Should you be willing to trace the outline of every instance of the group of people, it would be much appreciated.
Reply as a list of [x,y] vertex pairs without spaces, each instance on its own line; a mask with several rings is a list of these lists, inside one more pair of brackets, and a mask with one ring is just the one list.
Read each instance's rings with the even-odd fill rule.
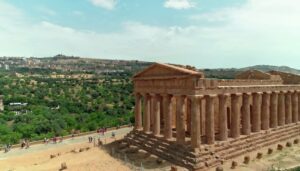
[[[58,142],[62,142],[63,140],[63,136],[59,137],[55,137],[57,136],[54,137],[51,139],[54,145],[55,144]],[[44,143],[47,144],[49,143],[49,139],[48,138],[44,138]]]
[[[58,142],[62,142],[63,140],[63,136],[59,137],[55,136],[56,137],[50,138],[52,139],[44,138],[44,144],[48,144],[50,140],[55,144]],[[23,139],[21,143],[21,147],[22,149],[25,148],[25,149],[29,148],[29,140],[27,139]],[[101,134],[99,135],[102,136],[104,136],[107,131],[107,128],[99,128],[98,130],[97,128],[97,133]],[[96,146],[96,138],[91,136],[89,136],[88,139],[89,143],[93,143],[94,141],[94,146]],[[5,152],[11,151],[10,150],[12,146],[11,144],[6,144],[4,147]],[[103,142],[102,142],[100,137],[98,139],[98,146],[104,145],[103,144]],[[111,138],[116,138],[116,136],[115,132],[112,132],[111,134]],[[72,140],[75,136],[74,131],[72,134]],[[117,128],[119,128],[118,126]],[[78,133],[77,131],[76,133]]]
[[6,144],[4,147],[4,151],[6,154],[9,150],[10,152],[10,150],[12,146],[11,144]]
[[29,148],[29,140],[25,139],[23,141],[22,139],[21,146],[22,150],[24,147],[25,149]]
[[98,133],[103,136],[104,136],[105,132],[107,132],[107,128],[101,128],[97,130],[97,134]]
[[89,136],[88,139],[89,143],[92,143],[94,139],[95,142],[95,138],[94,138],[91,136]]

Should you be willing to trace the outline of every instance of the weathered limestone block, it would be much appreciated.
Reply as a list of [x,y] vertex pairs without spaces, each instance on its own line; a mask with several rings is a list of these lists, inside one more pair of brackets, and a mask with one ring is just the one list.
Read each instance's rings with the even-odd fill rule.
[[85,148],[81,148],[80,147],[79,152],[81,152],[85,151]]
[[53,154],[51,154],[50,157],[50,159],[57,157],[57,155]]
[[219,167],[216,168],[216,171],[224,171],[224,169],[223,168],[219,166]]
[[257,152],[257,157],[255,158],[260,159],[261,159],[263,155],[260,151],[258,154]]
[[271,148],[268,149],[268,154],[272,154],[273,153],[273,149]]
[[250,156],[245,156],[244,159],[244,164],[249,164],[250,162]]
[[171,167],[171,171],[178,171],[178,168],[176,166],[172,165]]
[[62,162],[64,163],[61,163],[61,166],[60,171],[65,170],[67,169],[67,165],[66,162]]
[[232,161],[231,169],[235,169],[238,165],[239,164],[235,161]]
[[277,145],[277,150],[280,150],[280,152],[283,148],[284,147],[280,144]]

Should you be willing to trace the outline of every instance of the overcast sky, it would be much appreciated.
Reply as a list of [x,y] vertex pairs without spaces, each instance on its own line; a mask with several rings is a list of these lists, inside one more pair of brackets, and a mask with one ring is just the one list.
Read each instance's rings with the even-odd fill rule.
[[258,64],[283,65],[300,68],[300,0],[295,0],[0,0],[0,56],[36,56],[40,57],[53,56],[59,53],[84,57],[118,59],[131,59],[193,65],[200,68],[231,67],[241,67]]

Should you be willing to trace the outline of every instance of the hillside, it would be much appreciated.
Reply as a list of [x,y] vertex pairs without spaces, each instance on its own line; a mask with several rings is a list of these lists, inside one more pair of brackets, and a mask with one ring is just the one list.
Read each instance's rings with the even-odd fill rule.
[[206,77],[209,78],[228,79],[234,79],[237,74],[244,71],[249,70],[259,70],[264,72],[273,71],[271,70],[285,72],[289,73],[296,74],[300,75],[300,70],[286,66],[281,66],[263,65],[254,65],[256,66],[252,66],[243,68],[229,68],[211,69],[200,69],[200,71],[204,72]]
[[258,65],[249,67],[243,68],[240,69],[242,70],[246,70],[253,69],[260,70],[266,72],[274,70],[277,71],[285,72],[294,74],[298,74],[298,75],[300,74],[300,70],[286,66],[280,66],[264,65]]

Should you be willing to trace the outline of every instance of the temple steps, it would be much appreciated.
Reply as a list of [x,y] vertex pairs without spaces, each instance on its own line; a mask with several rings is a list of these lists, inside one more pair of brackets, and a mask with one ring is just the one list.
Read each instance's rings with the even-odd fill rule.
[[156,155],[164,159],[180,166],[185,167],[191,170],[205,170],[205,169],[221,165],[225,161],[235,158],[271,145],[297,137],[300,135],[300,124],[291,124],[275,128],[273,128],[267,131],[263,131],[252,134],[248,136],[242,136],[237,139],[230,139],[225,142],[218,142],[213,145],[204,145],[202,149],[197,153],[193,151],[189,144],[185,146],[177,144],[173,141],[168,141],[161,138],[156,137],[150,134],[146,134],[142,132],[137,131],[133,131],[125,137],[125,140],[129,142],[129,143],[147,151],[152,154]]

